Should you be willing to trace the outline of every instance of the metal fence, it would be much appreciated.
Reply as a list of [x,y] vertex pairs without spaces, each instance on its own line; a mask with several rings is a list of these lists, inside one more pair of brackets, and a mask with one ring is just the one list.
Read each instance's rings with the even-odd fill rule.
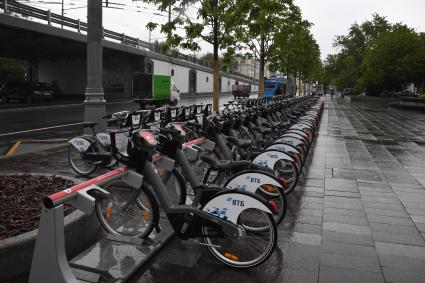
[[[82,22],[68,17],[53,13],[49,10],[45,10],[19,3],[12,0],[0,0],[0,9],[3,9],[3,13],[14,16],[19,16],[28,19],[28,20],[37,19],[47,22],[47,25],[51,26],[54,24],[58,25],[62,28],[67,28],[80,33],[87,33],[87,23]],[[160,44],[151,43],[120,33],[111,30],[105,29],[103,35],[104,39],[112,40],[132,47],[146,49],[156,53],[162,54],[168,56],[207,67],[212,67],[212,64],[199,59],[194,56],[183,54],[177,50],[173,49],[163,53]],[[230,70],[229,74],[248,79],[254,82],[259,81],[256,79]]]

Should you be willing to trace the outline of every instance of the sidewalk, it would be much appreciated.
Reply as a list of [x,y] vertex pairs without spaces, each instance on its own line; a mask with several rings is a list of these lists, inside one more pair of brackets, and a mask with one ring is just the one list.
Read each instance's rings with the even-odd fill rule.
[[199,247],[192,243],[174,239],[149,265],[134,276],[132,282],[286,282],[362,282],[425,282],[425,135],[424,116],[409,112],[397,111],[380,108],[375,104],[357,103],[348,103],[344,100],[326,98],[326,108],[323,113],[318,137],[312,147],[298,186],[288,199],[289,210],[283,224],[279,228],[278,249],[266,263],[252,270],[240,271],[225,268],[216,262],[204,247]]
[[[312,146],[297,188],[288,198],[288,211],[284,221],[279,227],[278,248],[266,263],[252,270],[241,271],[224,267],[211,256],[205,247],[175,238],[152,260],[132,278],[131,282],[299,282],[307,283],[312,282],[425,282],[425,116],[419,113],[382,107],[375,103],[361,101],[353,102],[338,98],[331,100],[328,96],[323,113],[317,138]],[[53,173],[74,176],[67,163],[65,148],[24,155],[0,160],[0,172],[12,172]]]

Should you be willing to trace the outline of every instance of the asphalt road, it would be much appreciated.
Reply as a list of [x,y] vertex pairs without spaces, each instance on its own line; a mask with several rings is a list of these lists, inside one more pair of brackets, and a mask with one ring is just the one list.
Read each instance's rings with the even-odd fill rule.
[[[9,144],[19,139],[24,138],[38,139],[68,137],[68,136],[81,131],[81,126],[76,125],[72,126],[64,126],[67,125],[83,122],[84,118],[84,106],[80,104],[72,105],[46,106],[34,107],[30,109],[0,110],[0,144]],[[111,113],[124,110],[133,110],[138,108],[137,104],[133,102],[115,102],[107,104],[106,109],[106,113]],[[211,97],[196,98],[184,99],[178,104],[210,103],[213,101]],[[233,97],[231,96],[224,96],[221,100],[221,104],[225,103]],[[53,129],[37,130],[50,127],[58,127]]]

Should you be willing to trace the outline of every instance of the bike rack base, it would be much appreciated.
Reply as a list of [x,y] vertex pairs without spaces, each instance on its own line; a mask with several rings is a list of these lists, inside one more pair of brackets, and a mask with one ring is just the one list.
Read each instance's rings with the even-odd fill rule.
[[127,280],[160,250],[173,236],[174,232],[166,217],[161,217],[160,222],[162,225],[160,234],[153,231],[151,235],[145,240],[109,234],[98,242],[69,262],[76,278],[84,282],[123,282]]

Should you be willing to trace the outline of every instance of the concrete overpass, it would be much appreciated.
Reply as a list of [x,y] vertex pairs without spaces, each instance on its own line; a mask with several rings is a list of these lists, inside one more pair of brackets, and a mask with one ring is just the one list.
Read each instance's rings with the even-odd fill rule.
[[[80,21],[14,2],[4,0],[0,0],[0,36],[1,40],[0,49],[0,56],[25,59],[31,63],[31,76],[33,81],[46,82],[56,81],[64,94],[77,95],[83,95],[86,87],[86,35],[87,25]],[[140,74],[171,75],[173,82],[183,96],[206,96],[212,94],[212,69],[205,63],[193,57],[173,51],[168,55],[160,53],[158,49],[147,42],[108,30],[104,30],[103,53],[103,71],[104,91],[107,100],[113,100],[130,99],[138,94],[137,81]],[[253,92],[258,90],[258,81],[246,76],[235,73],[221,73],[221,92],[231,92],[232,84],[251,84]]]

